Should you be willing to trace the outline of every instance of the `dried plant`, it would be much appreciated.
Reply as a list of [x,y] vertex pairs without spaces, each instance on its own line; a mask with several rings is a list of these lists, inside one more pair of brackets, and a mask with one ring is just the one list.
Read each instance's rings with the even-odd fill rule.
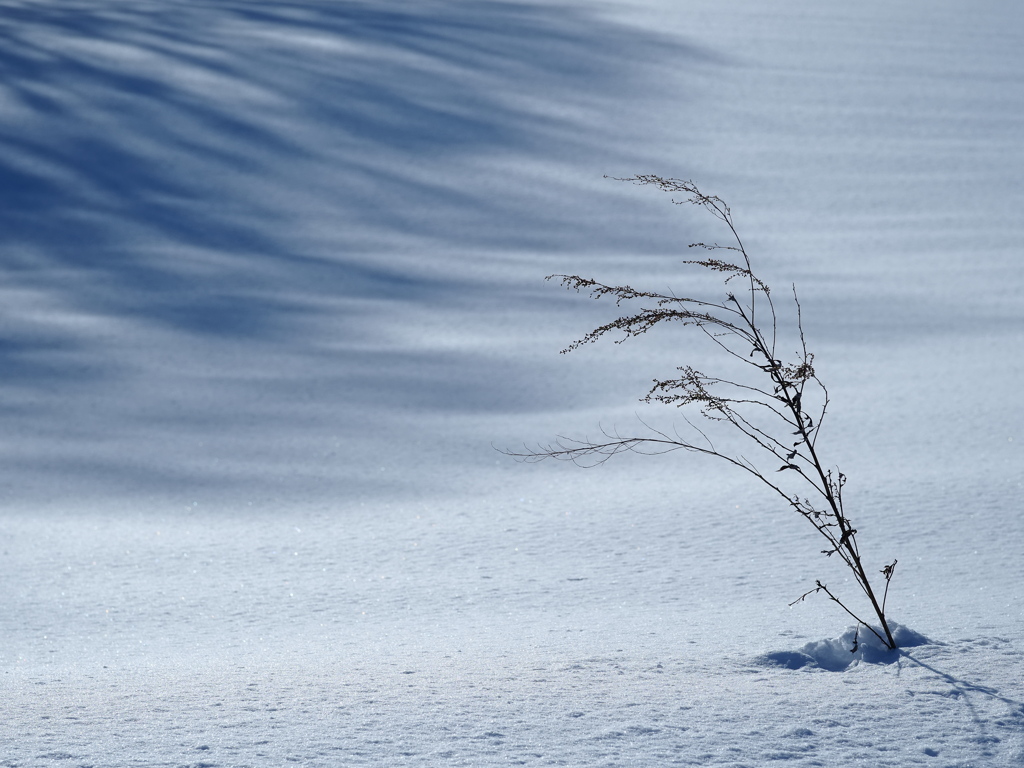
[[[639,437],[603,432],[601,441],[562,439],[534,450],[506,453],[522,460],[561,459],[588,466],[600,463],[621,452],[652,454],[681,450],[717,457],[745,471],[779,495],[828,542],[824,555],[838,557],[847,567],[867,599],[878,622],[877,629],[862,618],[821,581],[792,604],[821,591],[892,650],[897,646],[885,614],[885,603],[896,560],[880,570],[885,586],[880,601],[871,583],[857,543],[857,530],[845,513],[843,497],[846,475],[822,461],[817,444],[829,407],[829,393],[815,372],[814,357],[806,347],[799,299],[794,285],[795,330],[789,337],[797,349],[790,358],[778,348],[784,341],[770,287],[752,271],[750,258],[735,227],[729,206],[720,198],[700,192],[694,183],[645,174],[624,180],[686,197],[673,203],[699,206],[726,225],[734,244],[694,243],[690,247],[726,255],[683,261],[688,266],[720,274],[726,287],[724,298],[696,298],[638,290],[626,285],[607,285],[576,275],[553,275],[546,278],[595,299],[608,298],[630,311],[586,334],[563,350],[564,354],[611,334],[621,334],[616,343],[640,336],[662,323],[674,323],[693,328],[713,343],[740,373],[723,377],[708,375],[690,366],[681,366],[675,378],[656,379],[643,401],[696,410],[710,424],[702,428],[686,417],[691,437],[659,430],[641,421],[644,428]],[[717,447],[711,435],[722,428],[741,437],[752,450],[751,455]]]

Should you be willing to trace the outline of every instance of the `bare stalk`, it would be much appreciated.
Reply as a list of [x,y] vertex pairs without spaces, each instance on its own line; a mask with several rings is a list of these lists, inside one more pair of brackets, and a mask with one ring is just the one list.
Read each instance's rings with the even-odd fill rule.
[[[546,278],[595,299],[610,298],[629,310],[570,344],[562,354],[599,340],[610,333],[621,334],[616,343],[640,336],[663,322],[693,327],[741,367],[738,377],[710,376],[686,365],[678,368],[678,378],[656,379],[643,401],[695,409],[713,425],[738,432],[752,444],[754,458],[720,451],[705,432],[686,419],[695,434],[692,438],[656,430],[644,423],[642,434],[624,436],[603,431],[600,440],[558,438],[553,444],[506,454],[528,462],[552,458],[591,466],[625,451],[653,455],[681,449],[722,459],[752,475],[781,497],[828,541],[822,554],[838,557],[850,571],[879,622],[880,632],[863,620],[821,582],[795,602],[821,590],[890,649],[897,647],[885,614],[885,602],[896,561],[882,569],[886,587],[879,603],[864,566],[853,526],[844,509],[842,496],[847,476],[823,462],[818,452],[818,437],[830,403],[827,390],[815,373],[813,356],[806,347],[801,306],[794,286],[795,327],[799,348],[788,359],[779,353],[780,335],[779,320],[769,286],[754,273],[749,256],[735,226],[729,205],[716,196],[703,194],[692,182],[643,174],[626,180],[686,197],[672,202],[699,206],[726,225],[733,243],[693,243],[690,248],[733,253],[728,259],[711,257],[684,260],[686,265],[723,275],[725,297],[680,296],[635,289],[627,285],[608,285],[577,275],[552,275]],[[734,280],[743,286],[739,295],[730,288]]]

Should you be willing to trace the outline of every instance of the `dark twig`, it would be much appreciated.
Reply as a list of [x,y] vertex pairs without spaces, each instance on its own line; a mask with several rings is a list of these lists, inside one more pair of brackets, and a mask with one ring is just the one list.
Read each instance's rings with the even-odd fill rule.
[[[751,474],[784,499],[828,541],[827,556],[837,555],[854,577],[880,624],[878,631],[861,618],[821,582],[795,602],[820,591],[891,649],[897,647],[884,610],[895,561],[881,570],[886,583],[881,603],[877,600],[861,558],[854,528],[843,507],[843,490],[847,478],[841,471],[829,469],[818,454],[818,440],[830,403],[828,392],[816,374],[813,355],[806,346],[801,303],[793,286],[796,350],[790,358],[779,354],[780,326],[770,287],[754,273],[749,256],[735,226],[730,208],[719,197],[702,193],[692,182],[643,174],[626,180],[683,197],[672,202],[699,206],[726,225],[734,244],[694,243],[691,247],[732,253],[729,259],[709,258],[684,260],[685,265],[724,276],[725,298],[679,296],[602,283],[576,275],[550,275],[568,289],[587,293],[594,299],[611,298],[617,306],[629,305],[629,311],[584,335],[561,352],[568,353],[613,333],[617,344],[641,336],[663,323],[695,327],[747,375],[733,378],[707,375],[689,366],[677,367],[677,378],[656,379],[643,401],[694,408],[710,423],[735,430],[755,446],[754,458],[719,450],[707,433],[686,418],[695,435],[693,439],[656,430],[642,421],[644,433],[624,436],[602,430],[601,440],[558,438],[553,444],[519,452],[505,451],[520,460],[562,459],[586,466],[597,465],[622,452],[657,454],[680,450],[717,457]],[[735,280],[745,286],[738,297],[730,288]]]

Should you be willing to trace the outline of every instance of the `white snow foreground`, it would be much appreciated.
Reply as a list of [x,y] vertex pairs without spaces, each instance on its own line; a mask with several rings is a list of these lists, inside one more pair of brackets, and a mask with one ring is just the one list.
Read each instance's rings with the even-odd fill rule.
[[[6,516],[3,579],[13,585],[3,617],[0,765],[20,768],[64,765],[272,766],[295,763],[310,766],[690,765],[755,766],[782,759],[798,766],[1019,766],[1024,716],[1020,641],[989,625],[969,631],[944,619],[968,611],[973,593],[926,596],[910,611],[942,640],[926,644],[900,627],[901,649],[876,664],[866,651],[841,674],[825,672],[834,657],[849,663],[852,632],[828,641],[809,641],[837,619],[826,603],[789,609],[771,562],[752,563],[745,574],[735,569],[733,538],[708,515],[667,510],[656,474],[634,468],[631,479],[661,491],[634,509],[586,476],[525,499],[504,488],[505,502],[435,500],[304,513],[293,511],[163,510],[156,516],[116,512]],[[816,661],[794,670],[784,662],[796,652]],[[766,653],[781,646],[796,649],[766,665]],[[768,537],[777,523],[769,519],[751,534]],[[701,494],[713,508],[724,503],[710,491]]]

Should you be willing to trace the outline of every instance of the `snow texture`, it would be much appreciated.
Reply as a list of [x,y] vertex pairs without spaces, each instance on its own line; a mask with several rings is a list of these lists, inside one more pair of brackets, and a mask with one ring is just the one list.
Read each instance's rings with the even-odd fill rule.
[[[876,2],[400,0],[0,0],[0,492],[0,766],[423,766],[566,765],[1021,766],[1024,762],[1024,463],[1022,247],[1024,240],[1024,6],[1009,0]],[[576,273],[660,291],[686,289],[686,243],[725,238],[714,221],[651,190],[604,179],[638,173],[689,178],[728,201],[761,274],[780,296],[798,284],[809,345],[833,403],[820,448],[848,475],[847,506],[870,570],[899,559],[888,601],[903,647],[888,653],[821,594],[788,607],[818,579],[855,600],[839,564],[822,556],[813,529],[746,478],[699,456],[623,457],[597,469],[514,463],[493,450],[674,415],[636,400],[678,365],[713,368],[713,352],[675,331],[559,356],[561,348],[609,317],[609,308],[543,282],[549,273]]]

